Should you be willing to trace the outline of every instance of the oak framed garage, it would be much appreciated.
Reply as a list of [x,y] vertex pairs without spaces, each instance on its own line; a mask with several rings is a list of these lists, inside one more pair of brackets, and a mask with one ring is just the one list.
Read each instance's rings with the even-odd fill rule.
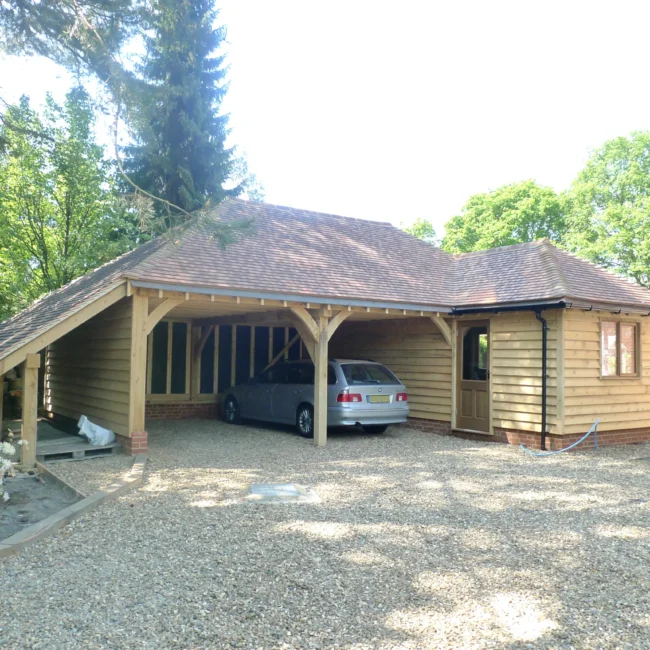
[[[631,442],[650,439],[650,333],[643,320],[650,311],[650,292],[553,247],[547,240],[453,257],[388,225],[231,199],[213,211],[215,220],[253,219],[256,231],[224,249],[202,230],[188,230],[178,238],[153,241],[52,293],[0,326],[0,375],[21,364],[24,384],[23,437],[35,442],[38,366],[45,361],[44,413],[47,417],[75,419],[82,414],[116,432],[128,452],[142,451],[147,445],[146,420],[161,417],[214,417],[220,396],[232,385],[245,381],[278,358],[311,358],[316,366],[315,445],[326,444],[326,371],[330,356],[372,358],[391,367],[408,387],[412,425],[435,432],[554,447],[568,446],[599,416],[601,442]],[[33,464],[35,445],[29,446],[22,461]]]

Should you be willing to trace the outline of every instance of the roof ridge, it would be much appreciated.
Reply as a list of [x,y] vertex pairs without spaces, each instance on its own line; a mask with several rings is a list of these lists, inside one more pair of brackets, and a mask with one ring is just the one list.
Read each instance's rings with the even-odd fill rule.
[[586,264],[605,275],[618,280],[624,280],[633,287],[641,289],[650,293],[650,288],[646,287],[638,282],[634,278],[623,275],[609,268],[600,265],[588,259],[584,258],[573,252],[559,247],[555,247],[556,251],[582,263]]
[[[236,197],[227,197],[220,205],[229,202],[239,203],[255,207],[263,206],[307,216],[329,217],[327,218],[342,219],[348,221],[356,221],[364,223],[368,223],[396,228],[391,222],[374,219],[369,219],[358,217],[353,217],[318,211],[265,202],[252,201],[248,199],[243,199]],[[214,208],[218,209],[219,205]]]
[[539,241],[542,255],[547,258],[551,258],[551,265],[557,279],[557,283],[555,288],[565,295],[570,294],[570,288],[566,277],[556,254],[558,249],[548,238],[544,238]]
[[499,252],[515,248],[531,248],[538,247],[545,242],[551,243],[547,238],[543,238],[528,242],[522,242],[501,246],[495,246],[490,248],[451,254],[458,259],[465,256],[476,256],[490,254],[494,254],[497,250]]

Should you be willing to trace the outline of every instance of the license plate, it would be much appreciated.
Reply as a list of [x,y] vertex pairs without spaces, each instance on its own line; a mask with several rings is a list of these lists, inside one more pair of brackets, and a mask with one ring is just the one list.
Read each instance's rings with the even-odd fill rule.
[[390,401],[390,396],[388,395],[368,395],[367,398],[369,403],[389,403]]

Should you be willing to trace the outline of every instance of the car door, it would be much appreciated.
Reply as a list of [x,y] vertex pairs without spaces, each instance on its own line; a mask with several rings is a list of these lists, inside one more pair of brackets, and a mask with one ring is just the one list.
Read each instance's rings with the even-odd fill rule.
[[266,370],[253,380],[248,389],[248,394],[242,409],[242,416],[248,418],[260,420],[273,420],[272,405],[273,394],[283,373],[279,366],[275,366]]
[[[297,408],[301,401],[301,394],[307,386],[309,382],[309,364],[301,363],[289,363],[283,365],[286,369],[286,373],[282,378],[282,382],[278,383],[273,394],[272,405],[273,416],[275,421],[292,424],[295,423]],[[313,381],[313,369],[312,371],[312,383]]]

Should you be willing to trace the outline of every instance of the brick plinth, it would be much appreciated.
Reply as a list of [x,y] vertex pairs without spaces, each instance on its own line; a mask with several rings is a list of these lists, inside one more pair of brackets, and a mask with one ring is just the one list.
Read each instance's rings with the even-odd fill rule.
[[207,403],[147,403],[145,409],[145,416],[147,420],[166,419],[215,419],[217,416],[217,405],[212,401]]
[[116,439],[122,446],[126,455],[135,455],[141,453],[146,453],[148,449],[148,433],[145,431],[133,431],[131,437],[116,434]]
[[428,433],[432,433],[440,435],[451,435],[451,426],[450,422],[417,418],[408,418],[408,422],[404,426]]
[[[429,433],[440,435],[453,435],[464,439],[488,442],[497,442],[515,445],[523,444],[526,448],[541,449],[541,437],[539,432],[529,432],[499,428],[495,428],[493,435],[468,433],[460,431],[452,430],[449,422],[416,418],[410,418],[405,426]],[[598,446],[635,444],[639,443],[650,442],[650,428],[638,428],[636,429],[609,431],[598,431]],[[562,435],[552,434],[547,434],[547,450],[557,450],[566,448],[584,436],[584,433]],[[594,444],[593,434],[580,445],[576,449],[586,449],[593,448]]]

